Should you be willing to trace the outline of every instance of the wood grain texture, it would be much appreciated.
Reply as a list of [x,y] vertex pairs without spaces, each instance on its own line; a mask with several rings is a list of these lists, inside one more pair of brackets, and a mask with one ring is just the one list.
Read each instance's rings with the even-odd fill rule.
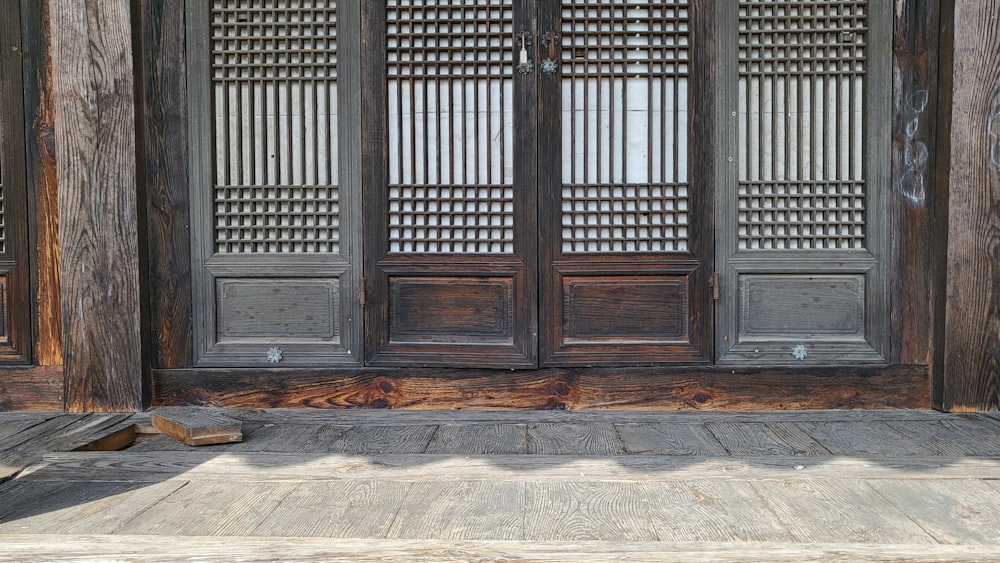
[[[56,123],[50,44],[49,0],[21,3],[21,23],[23,31],[23,55],[25,119],[28,130],[26,139],[27,175],[33,196],[29,201],[29,213],[34,227],[31,232],[32,250],[35,263],[32,269],[32,291],[35,306],[34,349],[34,362],[40,366],[61,366],[63,362],[62,353],[62,314],[60,302],[58,220],[58,191],[55,130]],[[60,391],[50,399],[62,408],[63,404],[60,375]]]
[[947,302],[944,328],[943,407],[955,411],[996,410],[1000,407],[1000,19],[995,18],[1000,6],[998,0],[959,0],[954,3],[954,12],[942,17],[954,18],[941,27],[954,33],[943,72],[951,74],[951,88],[946,99],[950,129],[946,135],[949,149],[948,187],[949,197],[947,260]]
[[125,0],[85,3],[68,0],[51,0],[51,26],[60,32],[52,34],[53,86],[55,92],[57,148],[60,268],[67,411],[139,411],[144,409],[139,257],[140,234],[137,203],[136,150],[130,4]]
[[944,267],[943,253],[939,253],[936,241],[945,237],[941,212],[947,210],[947,196],[939,192],[934,172],[937,166],[937,151],[938,45],[940,1],[935,0],[905,0],[895,3],[893,43],[893,103],[895,110],[892,137],[892,213],[897,219],[893,221],[892,258],[895,272],[891,279],[892,310],[891,359],[900,363],[931,365],[933,354],[940,352],[932,344],[932,320],[938,305],[944,303],[943,285],[938,278]]
[[910,543],[899,544],[831,543],[788,544],[760,542],[720,544],[709,542],[617,542],[607,541],[525,542],[360,539],[284,537],[229,537],[187,536],[181,541],[169,536],[115,535],[54,535],[21,533],[0,535],[4,549],[0,554],[0,562],[22,562],[26,560],[64,562],[92,559],[125,560],[140,563],[169,563],[196,560],[207,563],[232,561],[236,557],[246,563],[281,561],[317,561],[363,563],[385,563],[403,561],[463,562],[474,561],[534,561],[601,562],[625,560],[640,563],[661,563],[665,561],[685,561],[695,563],[719,563],[735,561],[754,563],[819,562],[827,563],[886,562],[930,563],[935,562],[976,563],[995,558],[997,546],[964,544],[928,546]]
[[614,541],[648,541],[658,539],[649,517],[649,508],[654,499],[647,498],[646,491],[640,484],[620,482],[584,482],[567,480],[562,482],[528,483],[525,494],[524,540],[586,541],[591,540]]
[[477,408],[482,409],[686,409],[713,410],[897,408],[928,408],[930,404],[930,373],[921,365],[871,368],[856,367],[796,369],[730,369],[699,367],[664,369],[637,368],[549,369],[529,371],[418,369],[302,370],[154,370],[154,404],[243,407],[394,408],[429,409]]
[[461,539],[470,540],[522,540],[525,536],[525,518],[524,513],[526,484],[518,482],[463,481],[459,482],[432,482],[414,483],[407,493],[386,535],[389,538]]
[[155,410],[152,414],[152,423],[158,430],[183,442],[188,445],[197,446],[239,442],[243,440],[242,422],[214,412],[198,409],[172,408],[168,407]]
[[59,365],[19,368],[8,368],[0,372],[0,412],[18,410],[57,411],[63,409],[63,369]]
[[1000,491],[991,488],[989,484],[975,480],[942,482],[932,480],[919,482],[900,480],[884,482],[871,482],[870,486],[895,507],[908,515],[939,542],[951,544],[982,544],[993,545],[1000,544],[1000,516],[996,511],[984,510],[983,501],[996,505],[1000,503]]
[[189,230],[187,135],[187,102],[185,50],[185,11],[181,2],[174,0],[153,0],[140,3],[142,57],[139,67],[142,84],[140,105],[144,130],[144,179],[148,222],[150,315],[152,366],[169,368],[188,367],[192,361],[191,286],[191,264]]
[[527,424],[443,424],[438,426],[426,450],[427,454],[470,454],[474,455],[489,454],[520,454],[527,453]]
[[718,441],[703,425],[662,423],[658,424],[628,423],[624,424],[616,424],[616,429],[623,442],[625,452],[631,455],[675,455],[710,456],[727,455],[726,451]]
[[625,447],[612,424],[592,423],[582,424],[565,422],[563,423],[552,423],[530,424],[527,429],[527,441],[528,453],[546,455],[620,455],[624,453]]

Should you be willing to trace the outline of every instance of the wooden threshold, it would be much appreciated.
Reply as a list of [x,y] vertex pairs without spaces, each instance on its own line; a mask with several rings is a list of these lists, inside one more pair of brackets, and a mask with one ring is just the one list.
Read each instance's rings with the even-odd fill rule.
[[16,410],[32,410],[47,411],[60,410],[64,409],[63,396],[64,385],[62,366],[38,366],[29,367],[0,368],[0,412]]
[[349,370],[285,369],[162,369],[153,371],[153,405],[195,405],[249,408],[303,407],[324,408],[480,409],[540,409],[563,410],[587,409],[706,410],[931,408],[930,373],[927,366],[907,365],[886,367],[756,368],[737,369],[699,366],[678,368],[554,368],[525,371],[371,368]]

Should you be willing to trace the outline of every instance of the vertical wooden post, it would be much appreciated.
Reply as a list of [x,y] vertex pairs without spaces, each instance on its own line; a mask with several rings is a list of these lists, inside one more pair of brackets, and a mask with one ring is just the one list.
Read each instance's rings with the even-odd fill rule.
[[944,355],[940,368],[943,381],[944,409],[952,411],[996,410],[1000,405],[1000,0],[958,0],[944,2],[942,13],[942,119],[951,119],[942,126],[943,154],[950,156],[950,166],[941,167],[948,183],[949,205],[947,256],[947,300],[943,331]]
[[52,0],[50,6],[52,37],[53,83],[56,111],[59,230],[66,410],[73,411],[135,411],[144,408],[149,385],[144,385],[141,316],[139,215],[137,205],[136,138],[130,0]]

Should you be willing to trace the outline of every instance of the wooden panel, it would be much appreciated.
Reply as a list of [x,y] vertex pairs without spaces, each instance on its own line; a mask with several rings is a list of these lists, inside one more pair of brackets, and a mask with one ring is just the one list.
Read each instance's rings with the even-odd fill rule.
[[[25,118],[27,125],[27,173],[33,196],[29,204],[33,229],[32,235],[35,265],[32,269],[32,289],[36,303],[35,326],[35,364],[42,366],[62,366],[61,316],[59,278],[57,180],[56,175],[55,114],[52,86],[49,39],[50,35],[49,0],[21,3],[21,22],[24,30],[22,56],[24,75]],[[61,404],[61,393],[55,399]]]
[[1000,75],[1000,67],[993,56],[983,54],[1000,52],[1000,21],[995,18],[996,2],[959,1],[955,5],[946,27],[954,34],[953,45],[944,45],[942,51],[949,60],[943,67],[943,75],[950,75],[951,95],[944,97],[945,115],[950,117],[950,129],[945,133],[950,163],[948,178],[949,202],[947,261],[947,305],[944,329],[943,404],[945,409],[954,411],[993,410],[1000,408],[1000,288],[1000,263],[997,259],[997,233],[1000,228],[1000,213],[996,204],[1000,199],[1000,100],[996,88]]
[[39,367],[9,368],[4,370],[0,379],[0,411],[21,410],[62,410],[64,406],[63,399],[63,370],[61,366],[37,366]]
[[[57,115],[59,194],[61,284],[67,409],[75,411],[124,411],[143,410],[149,390],[143,383],[139,254],[140,239],[136,187],[136,151],[130,10],[127,0],[85,5],[66,1],[52,1],[52,27],[60,32],[53,35],[52,48]],[[111,324],[98,319],[115,319]]]
[[674,341],[683,339],[687,331],[687,298],[688,290],[685,277],[662,278],[631,276],[624,276],[620,279],[607,278],[589,279],[583,276],[563,276],[563,321],[566,339],[592,341],[607,338],[624,340],[633,339],[648,341]]
[[753,275],[740,275],[740,342],[751,341],[756,338],[807,340],[833,336],[855,340],[863,340],[865,336],[864,325],[865,283],[863,275],[823,276],[787,276]]
[[295,370],[294,374],[263,370],[157,370],[154,375],[156,405],[209,405],[239,407],[402,408],[421,409],[487,408],[520,409],[688,409],[728,410],[769,408],[784,409],[861,408],[929,408],[930,402],[929,374],[924,366],[866,367],[811,367],[807,369],[689,368],[548,369],[499,375],[495,370],[386,369],[339,370]]
[[216,278],[217,334],[220,341],[258,340],[263,339],[270,341],[295,340],[338,341],[342,329],[339,325],[338,300],[340,287],[336,280],[287,279],[234,279]]
[[185,47],[185,12],[173,0],[151,0],[137,4],[142,27],[136,30],[141,46],[141,65],[138,70],[142,81],[140,98],[143,115],[143,165],[149,240],[149,275],[151,343],[151,362],[154,367],[190,367],[192,363],[192,322],[189,214],[187,100]]
[[411,278],[389,276],[390,342],[419,342],[424,339],[449,340],[454,342],[501,343],[511,340],[514,320],[514,280],[495,277],[429,277]]

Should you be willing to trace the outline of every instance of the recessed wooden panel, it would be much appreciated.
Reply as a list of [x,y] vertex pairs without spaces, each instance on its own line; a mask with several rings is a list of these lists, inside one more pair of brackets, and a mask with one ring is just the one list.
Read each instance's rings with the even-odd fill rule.
[[792,338],[799,339],[839,337],[864,339],[865,276],[854,275],[809,276],[745,275],[740,278],[741,340],[756,338]]
[[687,284],[683,278],[668,279],[658,278],[607,278],[593,279],[566,277],[563,284],[564,336],[566,340],[626,340],[675,341],[684,337],[687,330]]
[[3,341],[7,341],[7,309],[6,305],[7,297],[7,280],[5,275],[0,277],[0,337]]
[[394,342],[492,342],[511,340],[514,321],[513,298],[514,291],[513,280],[509,278],[485,277],[441,278],[424,277],[420,278],[390,278],[390,339]]
[[220,341],[236,339],[303,339],[325,341],[336,341],[339,337],[337,297],[341,288],[337,280],[287,279],[218,279],[217,283],[218,337]]

